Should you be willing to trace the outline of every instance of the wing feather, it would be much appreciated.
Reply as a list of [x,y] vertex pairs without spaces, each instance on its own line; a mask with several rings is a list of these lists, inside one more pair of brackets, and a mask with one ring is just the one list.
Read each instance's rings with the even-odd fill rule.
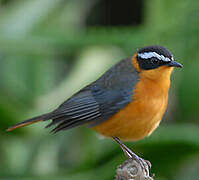
[[67,101],[61,105],[53,112],[52,113],[52,122],[45,127],[48,128],[54,125],[58,125],[51,131],[53,132],[57,132],[63,130],[72,128],[72,127],[81,125],[86,123],[100,116],[101,115],[99,105],[93,96],[90,90],[86,89],[83,89],[83,90],[79,92],[73,96]]
[[85,116],[83,116],[80,118],[74,119],[69,121],[65,120],[64,122],[62,118],[62,120],[63,122],[58,125],[56,126],[58,127],[56,127],[51,131],[55,133],[59,131],[64,130],[70,129],[76,126],[77,126],[87,123],[92,120],[101,116],[100,115],[98,112],[94,112],[96,113],[89,114]]

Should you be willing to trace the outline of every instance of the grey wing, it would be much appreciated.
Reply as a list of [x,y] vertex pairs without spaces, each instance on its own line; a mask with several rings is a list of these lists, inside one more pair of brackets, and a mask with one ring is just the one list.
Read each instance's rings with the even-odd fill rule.
[[45,126],[48,128],[54,125],[58,125],[51,131],[56,133],[57,132],[62,130],[66,130],[89,122],[101,116],[99,105],[95,99],[94,98],[90,90],[85,88],[79,92],[74,95],[69,99],[61,105],[54,111],[52,113],[50,119],[52,119],[52,121],[49,125]]
[[58,125],[51,131],[55,133],[62,130],[66,130],[80,125],[87,124],[91,127],[95,126],[111,117],[112,116],[122,108],[130,102],[130,93],[128,96],[123,94],[122,96],[121,91],[117,91],[111,90],[111,91],[98,88],[96,89],[97,86],[95,86],[95,90],[83,90],[79,92],[73,96],[68,100],[60,106],[48,116],[48,119],[52,119],[52,121],[49,125],[45,126],[48,128],[54,125]]
[[96,81],[84,88],[80,91],[74,95],[61,105],[54,111],[50,115],[48,119],[52,119],[52,121],[47,127],[54,125],[58,125],[51,131],[56,132],[69,129],[83,124],[89,124],[90,127],[97,125],[102,122],[108,119],[128,104],[132,100],[133,90],[138,80],[138,76],[137,72],[133,67],[130,59],[125,59],[119,63],[114,66],[101,77]]

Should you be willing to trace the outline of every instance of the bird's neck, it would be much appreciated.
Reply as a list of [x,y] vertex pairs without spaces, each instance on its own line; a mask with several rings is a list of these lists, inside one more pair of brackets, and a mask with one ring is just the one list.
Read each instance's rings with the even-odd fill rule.
[[161,87],[167,91],[169,90],[170,84],[170,77],[173,70],[173,67],[163,66],[160,67],[156,69],[141,71],[140,74],[140,78],[144,80],[144,78],[147,82],[147,80],[152,82],[156,84]]

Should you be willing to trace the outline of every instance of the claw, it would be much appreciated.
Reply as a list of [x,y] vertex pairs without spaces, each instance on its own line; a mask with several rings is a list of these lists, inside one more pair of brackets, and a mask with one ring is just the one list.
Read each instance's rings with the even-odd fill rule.
[[145,161],[147,164],[150,170],[152,167],[152,165],[150,161],[146,160]]
[[115,137],[112,138],[120,145],[120,146],[124,152],[126,156],[130,159],[134,159],[135,160],[139,163],[143,170],[145,170],[146,174],[149,174],[149,170],[150,170],[152,166],[150,162],[147,160],[145,160],[141,158],[138,156],[127,147],[121,142],[119,138]]

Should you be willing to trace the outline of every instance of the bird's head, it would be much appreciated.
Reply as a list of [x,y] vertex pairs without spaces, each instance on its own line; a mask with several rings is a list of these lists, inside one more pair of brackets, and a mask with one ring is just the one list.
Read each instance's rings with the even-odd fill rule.
[[169,50],[161,46],[148,46],[138,50],[136,54],[133,57],[133,63],[138,72],[144,73],[145,74],[151,78],[155,79],[164,76],[169,76],[170,78],[170,75],[173,69],[173,67],[178,67],[182,68],[183,66],[179,63],[175,61],[173,56],[169,51]]

